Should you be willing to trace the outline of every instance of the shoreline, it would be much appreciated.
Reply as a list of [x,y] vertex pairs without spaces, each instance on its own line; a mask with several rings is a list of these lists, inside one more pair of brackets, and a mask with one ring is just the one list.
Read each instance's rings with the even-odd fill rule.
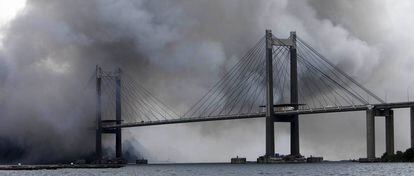
[[66,164],[43,164],[41,165],[0,165],[0,170],[47,170],[66,169],[72,169],[70,168],[77,169],[92,169],[111,168],[120,168],[126,166],[122,164],[72,164],[74,165]]
[[[343,160],[339,161],[324,161],[316,163],[269,163],[265,164],[261,163],[258,163],[254,161],[248,161],[243,164],[233,164],[229,162],[210,162],[188,163],[160,163],[138,164],[131,163],[125,164],[76,164],[72,165],[68,164],[48,164],[34,165],[36,164],[30,165],[0,165],[0,171],[3,170],[46,170],[69,169],[98,169],[117,168],[121,168],[127,166],[146,166],[169,165],[247,165],[281,165],[292,164],[296,165],[307,164],[324,164],[347,163],[354,163],[365,164],[367,163],[362,163],[349,160]],[[400,163],[398,162],[374,162],[377,163]]]

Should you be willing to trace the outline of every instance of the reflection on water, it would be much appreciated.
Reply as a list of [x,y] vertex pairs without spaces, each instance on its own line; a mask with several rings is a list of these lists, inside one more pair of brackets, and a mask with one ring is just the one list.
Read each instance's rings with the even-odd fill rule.
[[334,176],[355,175],[382,175],[386,176],[393,175],[414,175],[414,163],[353,163],[349,162],[343,163],[336,163],[295,164],[239,164],[179,164],[157,165],[132,165],[117,169],[68,169],[50,170],[28,171],[0,171],[0,175],[79,175],[83,176],[98,175],[108,175],[106,176],[122,175],[165,176],[163,175],[190,176],[196,175],[199,176],[213,175],[234,176],[257,176],[270,175],[274,176],[303,175],[309,176],[330,175]]

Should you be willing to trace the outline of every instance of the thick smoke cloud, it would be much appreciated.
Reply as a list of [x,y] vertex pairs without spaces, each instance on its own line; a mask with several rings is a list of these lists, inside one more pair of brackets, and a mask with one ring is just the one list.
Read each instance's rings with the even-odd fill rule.
[[[290,31],[295,30],[299,36],[311,44],[346,72],[381,95],[384,89],[389,91],[389,98],[399,91],[391,85],[407,86],[412,82],[402,81],[408,78],[394,79],[406,73],[413,64],[407,57],[414,55],[408,51],[408,46],[394,45],[403,42],[411,44],[414,39],[397,28],[404,26],[404,20],[400,21],[405,11],[394,16],[382,15],[381,10],[392,11],[403,5],[390,6],[390,2],[364,1],[362,5],[371,7],[374,11],[368,11],[364,8],[353,8],[361,5],[360,1],[325,1],[321,0],[299,1],[276,0],[270,1],[227,0],[200,1],[98,0],[84,1],[80,0],[64,1],[31,0],[27,2],[26,7],[5,27],[0,56],[0,113],[3,121],[0,125],[1,137],[5,139],[2,144],[16,146],[24,154],[20,159],[27,162],[45,162],[75,159],[93,152],[94,137],[93,128],[94,111],[93,92],[83,90],[97,63],[109,70],[119,66],[127,70],[155,94],[179,112],[183,112],[211,87],[236,61],[248,49],[263,35],[265,29],[272,29],[274,34],[282,38],[287,37]],[[242,120],[230,122],[209,122],[197,124],[162,126],[131,129],[128,137],[139,141],[143,147],[138,147],[142,156],[158,161],[226,161],[230,156],[243,155],[253,159],[264,152],[264,120]],[[331,159],[357,158],[364,156],[364,117],[362,113],[333,115],[338,118],[314,116],[301,118],[301,140],[302,154],[325,155]],[[288,154],[287,125],[277,124],[277,150]],[[404,69],[394,71],[403,65]],[[396,142],[407,140],[403,137]],[[388,23],[387,18],[394,23]],[[396,131],[397,135],[404,133]]]

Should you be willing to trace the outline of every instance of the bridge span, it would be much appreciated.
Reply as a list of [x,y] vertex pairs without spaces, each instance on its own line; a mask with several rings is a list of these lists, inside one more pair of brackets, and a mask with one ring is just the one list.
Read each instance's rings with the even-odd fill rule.
[[[102,128],[108,130],[119,128],[137,127],[144,126],[164,125],[171,124],[189,123],[196,122],[214,121],[229,120],[246,119],[261,118],[266,117],[265,112],[259,112],[255,113],[246,114],[230,115],[225,115],[205,117],[187,117],[175,119],[170,119],[154,121],[146,121],[126,123],[117,124],[115,123],[107,123],[102,125]],[[374,109],[379,111],[383,111],[387,109],[392,109],[409,108],[414,107],[414,102],[400,102],[396,103],[387,103],[367,105],[362,105],[342,107],[330,107],[311,109],[290,110],[280,111],[275,111],[275,117],[282,116],[296,115],[315,114],[331,113],[342,112],[346,112],[365,111],[370,109]],[[117,122],[115,121],[109,121],[112,122]]]
[[390,103],[384,101],[343,71],[304,41],[293,32],[285,40],[274,36],[270,30],[266,30],[265,36],[258,41],[216,84],[183,115],[178,115],[131,76],[120,69],[114,72],[107,72],[97,66],[96,73],[96,157],[98,161],[102,158],[102,135],[107,133],[116,135],[116,158],[122,158],[122,128],[214,121],[261,118],[266,118],[265,129],[266,145],[264,157],[273,157],[275,152],[274,133],[274,122],[290,122],[290,151],[292,156],[300,156],[299,139],[299,117],[308,114],[315,114],[366,111],[366,121],[367,159],[375,159],[375,116],[385,116],[386,142],[386,154],[394,154],[394,109],[405,108],[410,108],[410,122],[411,147],[414,147],[414,102],[398,102]]

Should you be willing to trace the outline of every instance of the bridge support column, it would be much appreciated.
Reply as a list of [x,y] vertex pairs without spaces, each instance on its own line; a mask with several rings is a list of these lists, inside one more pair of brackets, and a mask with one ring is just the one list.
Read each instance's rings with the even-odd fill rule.
[[[116,78],[116,124],[121,124],[122,119],[121,116],[121,77],[120,79],[121,73],[121,69],[118,70],[118,75]],[[117,128],[115,134],[116,132],[116,158],[122,158],[122,130],[121,128]]]
[[386,136],[386,152],[388,155],[393,154],[394,154],[394,119],[393,110],[388,110],[385,117]]
[[[293,44],[294,45],[290,46],[290,75],[291,77],[290,82],[291,88],[290,93],[291,103],[295,107],[293,108],[298,109],[298,80],[297,63],[297,59],[296,38],[296,32],[291,32],[290,35]],[[298,156],[300,155],[299,146],[299,126],[298,115],[294,115],[292,116],[291,127],[291,155]]]
[[368,159],[373,158],[375,158],[375,113],[373,109],[368,109],[366,112],[366,121],[367,139],[367,157]]
[[274,144],[274,122],[272,118],[266,117],[266,156],[273,156],[274,154],[275,149]]
[[272,45],[272,34],[271,30],[266,30],[265,36],[266,38],[266,85],[267,83],[266,92],[266,99],[267,97],[266,106],[266,156],[273,156],[274,154],[275,149],[274,136],[274,119],[273,98],[273,71],[272,64],[273,66]]
[[293,118],[291,122],[291,131],[290,129],[291,135],[291,155],[298,156],[300,155],[299,142],[299,124],[298,117],[297,115],[293,117],[291,118]]
[[98,161],[102,159],[102,132],[101,107],[101,68],[97,66],[96,69],[96,112],[96,133],[95,150],[96,160]]
[[411,106],[410,109],[410,134],[411,144],[411,148],[414,148],[414,106]]

